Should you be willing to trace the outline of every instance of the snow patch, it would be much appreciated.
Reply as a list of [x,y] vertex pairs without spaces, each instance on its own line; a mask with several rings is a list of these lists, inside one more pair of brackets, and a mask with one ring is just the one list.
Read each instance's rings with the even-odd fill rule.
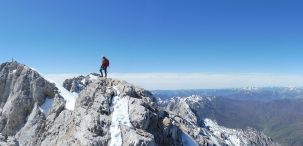
[[11,72],[14,74],[15,74],[17,70],[18,69],[16,69]]
[[[41,77],[49,81],[50,82],[55,84],[59,91],[59,93],[66,101],[65,108],[69,110],[74,110],[74,106],[75,106],[76,99],[78,96],[78,94],[72,93],[67,90],[63,87],[63,82],[64,80],[57,81],[57,82],[52,80],[51,77],[47,76],[45,76],[39,72],[39,71],[34,68],[29,67],[31,68],[30,69],[34,70],[35,71],[40,74]],[[26,68],[30,68],[28,67],[26,66],[24,67]]]
[[30,69],[39,73],[40,74],[38,70],[32,67],[25,66],[26,69]]
[[46,98],[45,102],[38,108],[46,115],[48,115],[49,111],[51,108],[53,104],[54,100],[53,98]]
[[78,94],[76,93],[72,93],[65,89],[64,87],[57,84],[56,85],[56,86],[59,90],[61,96],[64,97],[65,101],[66,99],[66,106],[65,104],[66,109],[70,110],[74,110],[76,100],[78,96]]
[[198,146],[198,145],[194,139],[190,136],[187,134],[183,132],[181,136],[182,140],[183,146]]
[[133,127],[132,126],[129,119],[128,106],[128,100],[126,97],[122,98],[119,95],[120,93],[117,87],[115,85],[114,89],[116,90],[117,94],[118,95],[114,97],[112,103],[113,105],[111,110],[112,112],[112,123],[110,127],[111,137],[111,139],[110,146],[121,146],[122,144],[122,135],[121,131],[120,126],[121,125],[129,127]]
[[98,80],[98,77],[91,74],[89,76],[90,80]]
[[86,81],[85,77],[81,82],[81,83],[85,85]]
[[215,122],[209,119],[205,119],[204,121],[205,125],[209,127],[210,131],[215,135],[210,138],[212,141],[216,141],[216,138],[214,136],[219,137],[223,136],[221,135],[223,134],[226,138],[225,142],[231,145],[238,146],[244,145],[248,145],[247,139],[244,136],[243,138],[244,132],[241,130],[230,129],[225,127],[220,126]]
[[237,146],[240,146],[241,144],[241,142],[239,138],[235,135],[232,135],[227,138],[229,139],[231,144],[233,144]]
[[[183,99],[180,100],[181,103],[183,103],[181,104],[185,106],[186,113],[187,113],[185,117],[183,118],[188,119],[188,122],[192,125],[196,125],[192,123],[197,121],[197,120],[194,115],[195,115],[192,111],[190,107],[187,102]],[[194,118],[195,119],[192,118],[193,116]]]
[[74,92],[74,93],[69,92],[68,90],[63,87],[63,83],[60,84],[60,83],[53,81],[51,79],[43,77],[46,79],[50,82],[54,83],[58,89],[59,90],[59,94],[66,100],[65,108],[69,110],[74,110],[75,103],[78,96],[79,96],[78,94]]

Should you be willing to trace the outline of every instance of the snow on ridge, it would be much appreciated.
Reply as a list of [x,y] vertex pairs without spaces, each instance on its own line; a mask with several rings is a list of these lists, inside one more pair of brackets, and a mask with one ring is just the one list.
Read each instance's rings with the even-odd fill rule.
[[81,80],[81,83],[84,84],[86,83],[86,79],[85,78]]
[[72,93],[70,92],[62,86],[59,85],[55,83],[57,88],[58,88],[60,93],[59,93],[66,101],[66,106],[65,104],[66,109],[70,110],[74,110],[76,100],[78,96],[78,94],[76,93]]
[[66,100],[66,103],[65,108],[69,110],[74,110],[74,106],[75,106],[76,99],[78,96],[78,94],[76,93],[72,93],[68,91],[68,90],[63,87],[63,80],[61,84],[61,80],[60,83],[52,80],[50,77],[46,76],[45,76],[39,72],[39,71],[34,68],[26,66],[25,67],[25,68],[30,69],[37,72],[41,77],[50,82],[55,84],[55,85],[58,89],[59,90],[59,94]]
[[166,100],[158,100],[159,103],[165,103],[169,102],[182,101],[189,103],[199,103],[203,101],[212,101],[217,97],[213,96],[206,96],[206,97],[195,95],[191,95],[193,96],[183,97],[176,97],[170,98]]
[[196,125],[194,123],[198,122],[197,121],[196,117],[195,119],[192,119],[191,116],[194,116],[195,118],[195,115],[192,111],[189,105],[185,100],[182,100],[180,101],[185,108],[187,114],[186,115],[184,118],[188,120],[187,121],[192,125]]
[[89,74],[89,79],[92,80],[98,80],[98,76],[92,75],[93,74]]
[[198,102],[196,103],[203,101],[212,101],[215,97],[214,96],[212,97],[208,96],[204,97],[196,95],[191,95],[193,96],[185,97],[184,99],[191,102]]
[[69,110],[74,110],[76,100],[79,95],[76,93],[72,93],[63,87],[63,83],[59,83],[55,81],[53,81],[49,78],[45,77],[44,78],[50,82],[54,83],[57,88],[58,88],[59,92],[59,93],[66,101],[65,108]]
[[226,138],[225,142],[235,146],[248,145],[248,142],[244,136],[244,134],[243,130],[230,129],[225,127],[219,126],[216,122],[211,120],[212,119],[205,119],[204,121],[205,125],[209,127],[210,131],[216,136],[211,138],[214,140],[216,139],[215,137],[221,137],[223,133],[226,137]]
[[111,146],[121,146],[122,144],[122,133],[120,128],[120,124],[121,125],[129,127],[133,127],[132,126],[129,119],[128,106],[128,100],[126,97],[122,98],[119,96],[120,92],[117,86],[112,87],[116,90],[117,94],[118,95],[113,98],[113,105],[111,110],[112,112],[112,123],[110,127],[111,138],[110,145]]

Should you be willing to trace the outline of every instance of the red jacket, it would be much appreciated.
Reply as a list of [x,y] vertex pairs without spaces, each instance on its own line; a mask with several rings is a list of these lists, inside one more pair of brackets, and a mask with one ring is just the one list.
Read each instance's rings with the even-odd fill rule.
[[105,57],[102,61],[102,66],[100,67],[104,68],[107,68],[109,65],[109,60],[106,58]]

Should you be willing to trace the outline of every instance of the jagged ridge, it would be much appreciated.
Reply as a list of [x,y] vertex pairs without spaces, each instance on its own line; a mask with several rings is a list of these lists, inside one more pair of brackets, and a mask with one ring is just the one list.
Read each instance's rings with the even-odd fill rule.
[[[230,129],[219,125],[214,121],[206,117],[201,117],[197,112],[198,109],[202,109],[205,107],[212,108],[213,102],[217,97],[205,97],[193,95],[188,97],[178,97],[165,100],[159,102],[160,108],[171,112],[179,115],[182,117],[186,117],[190,119],[192,123],[199,125],[203,129],[204,133],[203,135],[207,135],[216,145],[255,145],[257,146],[262,145],[280,145],[274,142],[273,142],[271,138],[267,136],[263,133],[256,130],[252,128],[248,128],[244,130],[238,129]],[[208,131],[204,131],[203,127],[209,130]]]
[[62,93],[56,86],[45,79],[38,73],[30,68],[16,62],[3,63],[0,67],[0,97],[1,101],[0,120],[0,145],[43,145],[47,146],[60,145],[89,145],[93,146],[104,145],[161,145],[165,146],[172,145],[209,145],[220,144],[224,145],[228,144],[223,137],[218,137],[214,140],[215,133],[208,127],[199,127],[196,121],[189,118],[184,119],[182,115],[178,115],[171,112],[159,110],[156,99],[150,92],[132,85],[124,81],[109,79],[100,79],[94,75],[84,76],[68,80],[63,84],[68,90],[79,94],[75,104],[74,110],[66,109],[65,106],[66,102]]

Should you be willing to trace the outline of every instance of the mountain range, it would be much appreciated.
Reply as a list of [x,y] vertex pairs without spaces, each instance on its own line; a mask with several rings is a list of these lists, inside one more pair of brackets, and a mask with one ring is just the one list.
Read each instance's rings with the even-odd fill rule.
[[232,99],[239,100],[244,100],[265,101],[269,101],[281,99],[298,99],[303,98],[303,88],[301,87],[259,87],[261,88],[253,87],[248,87],[244,88],[240,88],[220,89],[204,89],[182,90],[156,90],[152,91],[153,94],[158,97],[162,99],[162,100],[171,98],[172,97],[187,97],[192,95],[207,96],[213,96]]
[[[265,88],[267,89],[239,90],[229,89],[229,93],[225,93],[221,90],[214,95],[220,94],[222,96],[196,96],[196,95],[185,97],[175,97],[169,98],[165,97],[173,94],[184,93],[189,94],[190,90],[186,92],[180,91],[173,93],[174,91],[164,92],[170,94],[163,97],[160,105],[164,110],[173,111],[180,109],[181,105],[186,103],[187,110],[191,110],[197,118],[198,121],[203,121],[206,117],[218,122],[218,124],[226,127],[238,129],[253,128],[263,132],[271,137],[275,141],[286,146],[292,145],[293,146],[303,146],[303,100],[301,97],[301,89],[291,90],[287,88]],[[253,99],[244,96],[249,94]],[[162,90],[160,94],[165,94]],[[270,98],[267,100],[268,94]],[[278,95],[276,97],[272,95]]]

